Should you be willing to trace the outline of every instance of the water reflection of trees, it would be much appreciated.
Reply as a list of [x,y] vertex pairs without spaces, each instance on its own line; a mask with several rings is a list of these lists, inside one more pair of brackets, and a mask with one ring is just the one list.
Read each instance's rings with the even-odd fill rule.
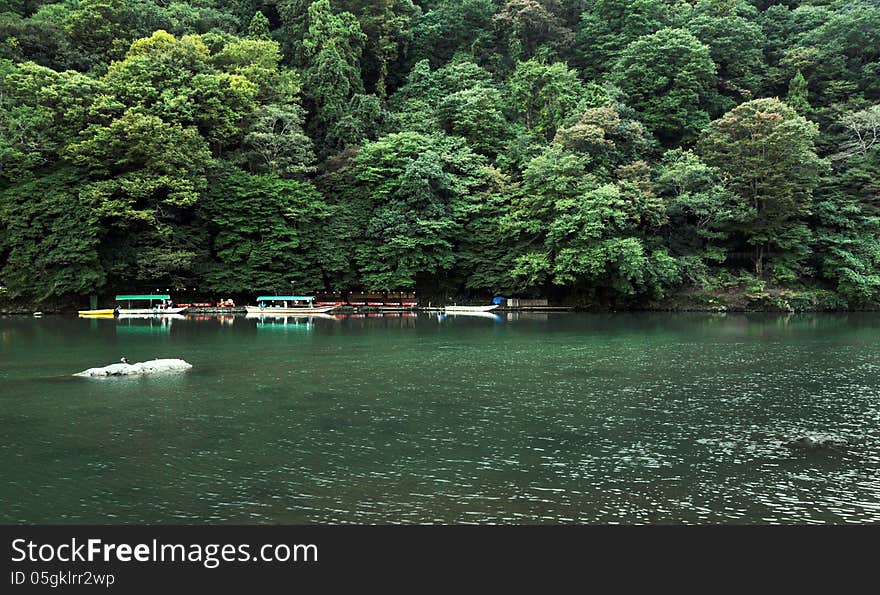
[[346,328],[374,329],[389,328],[399,329],[406,328],[415,328],[420,314],[413,312],[380,312],[378,313],[366,313],[340,314],[336,315],[337,319],[346,321]]
[[[496,321],[512,323],[511,327],[536,332],[557,332],[583,334],[660,334],[685,335],[696,332],[729,337],[760,337],[818,332],[833,334],[844,333],[875,338],[880,331],[880,312],[821,313],[704,313],[636,312],[581,313],[565,312],[499,312]],[[241,316],[219,315],[198,315],[177,319],[162,317],[117,319],[81,319],[59,316],[49,316],[38,319],[10,316],[0,318],[0,347],[13,348],[48,339],[67,342],[84,331],[94,337],[104,336],[110,339],[121,334],[147,333],[151,334],[208,333],[227,329],[239,332],[257,329],[256,321]],[[436,314],[420,312],[374,312],[370,313],[336,313],[308,319],[316,329],[408,329],[436,327],[438,320]],[[440,321],[460,326],[484,327],[488,321],[475,317],[445,317]]]

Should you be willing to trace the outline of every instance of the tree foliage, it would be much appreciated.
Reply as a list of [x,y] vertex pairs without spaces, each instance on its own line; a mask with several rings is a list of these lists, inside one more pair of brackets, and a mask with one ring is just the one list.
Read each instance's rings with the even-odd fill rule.
[[426,296],[487,298],[493,291],[613,306],[642,305],[669,292],[709,291],[742,278],[792,288],[828,290],[852,306],[880,303],[880,165],[880,8],[875,1],[591,0],[10,0],[0,1],[0,283],[10,295],[33,302],[140,288],[192,287],[220,292],[416,289]]
[[611,74],[611,80],[624,92],[626,102],[634,108],[647,127],[668,147],[692,141],[709,122],[709,116],[705,107],[715,81],[716,65],[712,60],[709,49],[689,32],[681,29],[665,29],[633,41],[621,52]]
[[735,202],[735,207],[744,213],[736,227],[754,249],[755,273],[762,274],[765,256],[773,249],[783,248],[792,231],[801,236],[800,220],[811,212],[812,196],[820,175],[822,163],[814,151],[814,142],[818,132],[818,127],[777,99],[759,99],[742,104],[711,124],[700,140],[700,154],[706,162],[722,171]]
[[215,172],[215,181],[199,208],[200,215],[212,231],[211,251],[214,259],[205,272],[205,284],[210,289],[229,292],[268,291],[284,293],[292,290],[306,292],[323,287],[322,271],[314,248],[321,223],[330,216],[330,210],[311,183],[283,179],[272,174],[252,175],[221,164]]

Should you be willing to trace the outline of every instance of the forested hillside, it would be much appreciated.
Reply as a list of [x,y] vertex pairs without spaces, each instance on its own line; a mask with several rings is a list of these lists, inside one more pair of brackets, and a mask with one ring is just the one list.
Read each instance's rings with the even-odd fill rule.
[[0,0],[0,281],[6,299],[36,304],[139,288],[185,288],[232,294],[279,290],[418,290],[421,294],[462,298],[505,294],[617,307],[644,305],[686,293],[705,297],[740,290],[755,300],[793,300],[832,307],[862,307],[880,300],[880,4],[875,0],[191,0]]

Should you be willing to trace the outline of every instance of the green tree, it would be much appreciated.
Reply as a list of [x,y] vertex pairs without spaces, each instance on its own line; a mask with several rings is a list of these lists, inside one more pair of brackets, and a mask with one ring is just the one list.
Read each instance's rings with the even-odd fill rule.
[[664,29],[654,34],[645,36],[633,42],[622,51],[611,74],[611,80],[624,92],[627,104],[632,106],[649,130],[653,132],[666,147],[693,141],[709,120],[707,109],[708,97],[715,83],[715,67],[708,49],[688,31],[680,29]]
[[507,132],[507,123],[502,112],[503,104],[499,90],[489,87],[474,87],[448,95],[441,103],[438,112],[441,124],[448,133],[464,137],[473,149],[486,155],[495,155],[501,148]]
[[106,126],[90,128],[88,135],[78,142],[71,143],[64,151],[65,158],[88,172],[90,181],[82,186],[81,197],[103,219],[112,224],[123,226],[138,223],[160,228],[170,218],[174,219],[174,210],[192,207],[197,203],[201,192],[206,186],[205,172],[211,156],[205,142],[194,128],[165,123],[160,118],[129,110],[120,118]]
[[210,63],[219,70],[229,74],[241,76],[257,87],[258,91],[256,95],[257,101],[264,103],[291,103],[298,102],[301,89],[299,73],[280,66],[281,57],[279,45],[276,41],[257,39],[240,39],[227,42],[210,57]]
[[[134,41],[124,61],[112,63],[104,81],[118,103],[110,115],[116,116],[126,107],[136,107],[167,122],[185,126],[195,126],[217,153],[240,142],[243,135],[243,123],[254,111],[260,92],[259,85],[243,75],[217,71],[211,63],[208,49],[198,36],[185,36],[179,40],[164,31],[157,31],[151,37]],[[274,43],[245,40],[242,44],[261,45],[268,50],[268,57],[259,53],[246,54],[250,60],[248,74],[274,66],[278,57],[271,54]],[[237,72],[244,68],[240,60],[236,67],[227,53],[220,56],[220,63]]]
[[302,130],[303,114],[301,108],[294,106],[288,108],[272,105],[261,107],[255,114],[254,120],[244,140],[245,149],[243,157],[254,172],[264,172],[274,174],[282,177],[293,176],[313,171],[314,154],[312,148],[312,143]]
[[[593,164],[593,174],[605,179],[610,179],[612,173],[618,166],[635,161],[642,156],[654,152],[650,137],[640,122],[627,118],[625,106],[608,104],[601,107],[590,107],[583,110],[580,115],[569,119],[570,125],[559,128],[553,141],[568,150],[588,154]],[[584,105],[583,101],[579,109]]]
[[82,51],[94,57],[90,64],[94,67],[101,68],[112,60],[122,56],[128,43],[125,21],[128,15],[125,0],[81,0],[73,11],[67,16],[66,29],[73,43]]
[[211,176],[213,182],[199,208],[200,215],[210,228],[212,250],[215,260],[204,273],[205,283],[210,290],[230,292],[246,292],[259,291],[282,292],[290,291],[291,285],[303,292],[323,289],[324,285],[320,263],[314,248],[322,225],[331,213],[320,194],[311,183],[282,179],[270,174],[252,175],[222,164]]
[[356,176],[360,191],[372,201],[372,209],[364,243],[356,248],[364,285],[371,289],[410,289],[428,276],[452,269],[455,263],[455,242],[461,234],[465,207],[475,193],[485,186],[487,174],[484,159],[472,152],[461,138],[406,132],[388,135],[363,146],[357,158]]
[[[744,103],[711,123],[700,139],[698,152],[705,162],[723,172],[727,187],[732,191],[738,210],[748,210],[749,215],[734,227],[753,248],[754,271],[759,275],[763,274],[765,258],[775,249],[785,258],[786,233],[799,225],[800,219],[810,213],[813,192],[824,163],[816,156],[814,144],[819,128],[778,99],[760,99]],[[803,252],[803,242],[798,242],[798,246],[790,246],[789,250]]]
[[816,193],[815,205],[818,252],[821,256],[820,275],[836,287],[837,291],[856,305],[880,301],[880,197],[880,105],[867,110],[845,115],[838,124],[849,134],[840,150],[832,158],[833,168],[830,175],[823,179]]
[[674,13],[670,3],[654,0],[592,0],[582,14],[581,21],[576,37],[577,64],[587,79],[597,79],[610,68],[623,48],[639,38],[656,32],[670,24]]
[[357,178],[359,147],[350,145],[325,161],[323,168],[316,177],[316,184],[332,210],[332,216],[322,223],[321,231],[315,236],[318,242],[317,249],[325,278],[325,287],[332,290],[347,291],[364,285],[359,267],[357,250],[366,244],[367,232],[373,209],[372,196],[363,191]]
[[[877,187],[880,138],[880,8],[875,0],[378,0],[0,0],[0,195],[5,200],[0,228],[0,275],[22,300],[73,296],[87,285],[128,290],[139,285],[234,288],[331,288],[412,289],[451,296],[493,291],[579,299],[621,307],[658,296],[681,281],[709,288],[748,267],[784,286],[828,287],[854,306],[880,302]],[[27,278],[29,258],[53,286],[48,294]],[[267,259],[279,246],[296,255],[278,264]]]
[[304,94],[324,130],[342,117],[349,98],[354,94],[363,92],[359,66],[359,60],[366,37],[361,31],[357,20],[352,14],[345,12],[338,14],[333,13],[328,0],[318,0],[308,7],[309,28],[303,40],[303,52],[307,65],[303,73]]
[[104,91],[103,84],[89,77],[72,71],[62,73],[31,63],[4,66],[0,63],[0,163],[0,178],[6,177],[11,181],[22,180],[35,168],[50,166],[58,163],[63,148],[85,128],[95,121],[92,111],[94,102]]
[[4,58],[18,62],[32,61],[40,65],[59,71],[76,68],[84,70],[88,69],[90,60],[79,48],[75,48],[72,40],[65,27],[74,8],[68,5],[54,4],[41,8],[37,13],[27,18],[0,9],[0,59]]
[[545,64],[536,60],[518,63],[509,83],[510,110],[522,119],[528,129],[544,136],[548,139],[552,139],[557,129],[573,112],[585,94],[585,89],[576,72],[563,63]]
[[491,44],[495,7],[492,0],[443,0],[420,16],[413,25],[413,61],[429,60],[432,67],[436,68],[450,61],[456,54],[461,53],[477,58],[484,55],[485,48]]
[[477,291],[504,295],[517,292],[518,286],[511,273],[514,268],[517,256],[527,250],[527,246],[519,245],[513,228],[504,222],[509,210],[509,198],[514,190],[511,180],[498,169],[490,169],[490,179],[487,189],[481,192],[466,204],[464,231],[461,235],[456,254],[457,272],[463,278],[464,292]]
[[188,36],[178,39],[161,29],[148,38],[140,39],[132,44],[124,60],[113,63],[103,80],[111,93],[122,106],[143,106],[158,115],[163,115],[171,119],[181,119],[191,115],[192,109],[188,102],[178,98],[180,93],[190,89],[193,77],[210,71],[208,49],[198,36]]
[[504,225],[519,237],[516,243],[521,251],[515,260],[511,273],[520,291],[556,285],[573,287],[605,300],[645,293],[659,294],[679,277],[677,265],[666,249],[647,239],[648,232],[655,233],[665,222],[664,206],[655,195],[648,180],[646,163],[635,163],[618,171],[619,181],[600,185],[588,172],[588,156],[571,154],[554,147],[527,163],[520,191],[516,193]]
[[401,79],[392,69],[402,56],[404,50],[412,39],[412,27],[421,10],[410,0],[337,0],[340,8],[355,15],[366,38],[366,52],[363,68],[366,80],[371,82],[377,96],[383,101]]
[[509,61],[521,61],[534,57],[540,48],[545,48],[557,54],[564,54],[571,47],[575,36],[573,31],[567,27],[562,17],[563,7],[561,0],[507,0],[494,17],[497,33],[504,41],[506,55]]
[[83,295],[91,292],[105,284],[105,274],[99,259],[98,248],[102,231],[97,215],[78,198],[77,189],[81,181],[75,169],[63,168],[38,178],[12,186],[0,191],[0,226],[4,233],[0,234],[0,254],[6,252],[5,264],[2,269],[2,277],[11,297],[25,297],[38,303],[51,298]]
[[390,127],[391,115],[375,95],[355,94],[350,100],[343,116],[328,132],[326,138],[326,146],[339,150],[349,145],[358,145],[367,140],[375,140],[379,135]]
[[810,110],[810,105],[808,101],[808,90],[807,81],[799,70],[789,83],[788,94],[786,98],[786,103],[802,115],[808,115]]
[[306,65],[305,49],[303,45],[303,41],[308,33],[309,25],[309,17],[308,8],[315,0],[281,0],[277,5],[280,22],[279,40],[283,45],[286,63],[301,69]]
[[755,22],[758,13],[751,8],[752,18],[737,15],[734,1],[720,4],[715,0],[703,0],[695,6],[695,16],[686,21],[686,28],[709,49],[711,57],[717,67],[717,89],[720,100],[713,111],[716,116],[745,100],[753,99],[762,86],[767,68],[763,52],[767,41],[759,23]]
[[254,15],[248,27],[248,37],[253,39],[264,40],[270,40],[269,20],[261,11],[257,11]]
[[[824,24],[804,34],[798,45],[802,48],[815,50],[815,78],[818,82],[817,86],[822,102],[829,104],[836,101],[845,101],[854,93],[859,93],[872,100],[880,100],[880,6],[875,2],[854,2],[834,12]],[[793,62],[790,67],[797,68],[797,63]]]
[[665,201],[669,222],[664,231],[668,238],[666,243],[672,253],[678,257],[683,274],[690,282],[703,285],[710,279],[710,265],[723,263],[726,259],[729,247],[728,242],[731,228],[750,214],[750,210],[738,208],[737,202],[724,184],[722,173],[718,169],[705,164],[694,152],[674,149],[665,153],[659,168],[657,186]]
[[397,129],[432,134],[443,131],[463,136],[469,139],[478,150],[487,154],[495,151],[505,133],[506,124],[503,112],[504,106],[502,96],[493,83],[489,72],[469,60],[457,59],[439,69],[431,70],[428,59],[418,62],[411,71],[407,81],[389,101],[389,107],[393,112]]

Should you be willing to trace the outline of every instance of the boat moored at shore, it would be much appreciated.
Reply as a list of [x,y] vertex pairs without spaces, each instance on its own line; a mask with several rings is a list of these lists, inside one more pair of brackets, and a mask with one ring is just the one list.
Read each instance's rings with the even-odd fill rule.
[[462,312],[487,312],[496,309],[500,306],[494,303],[493,305],[482,305],[444,306],[443,311],[451,313]]
[[79,310],[77,314],[81,317],[108,318],[114,317],[115,313],[114,309],[98,309],[94,310]]
[[245,307],[248,314],[265,314],[276,315],[283,314],[287,315],[308,314],[320,314],[329,312],[339,307],[335,305],[315,306],[315,296],[259,296],[257,299],[258,306],[252,306],[249,305]]
[[[156,316],[179,315],[186,311],[187,307],[174,307],[168,294],[132,294],[130,295],[115,295],[115,301],[119,304],[114,308],[79,310],[77,316],[91,318],[110,318],[122,316]],[[143,304],[147,307],[136,307]],[[126,307],[121,307],[122,303]]]
[[[170,296],[166,294],[144,294],[142,295],[119,295],[115,296],[115,300],[119,303],[125,302],[126,308],[118,307],[118,313],[121,315],[162,315],[181,314],[188,309],[185,307],[173,307]],[[141,302],[146,302],[147,307],[131,307]]]

